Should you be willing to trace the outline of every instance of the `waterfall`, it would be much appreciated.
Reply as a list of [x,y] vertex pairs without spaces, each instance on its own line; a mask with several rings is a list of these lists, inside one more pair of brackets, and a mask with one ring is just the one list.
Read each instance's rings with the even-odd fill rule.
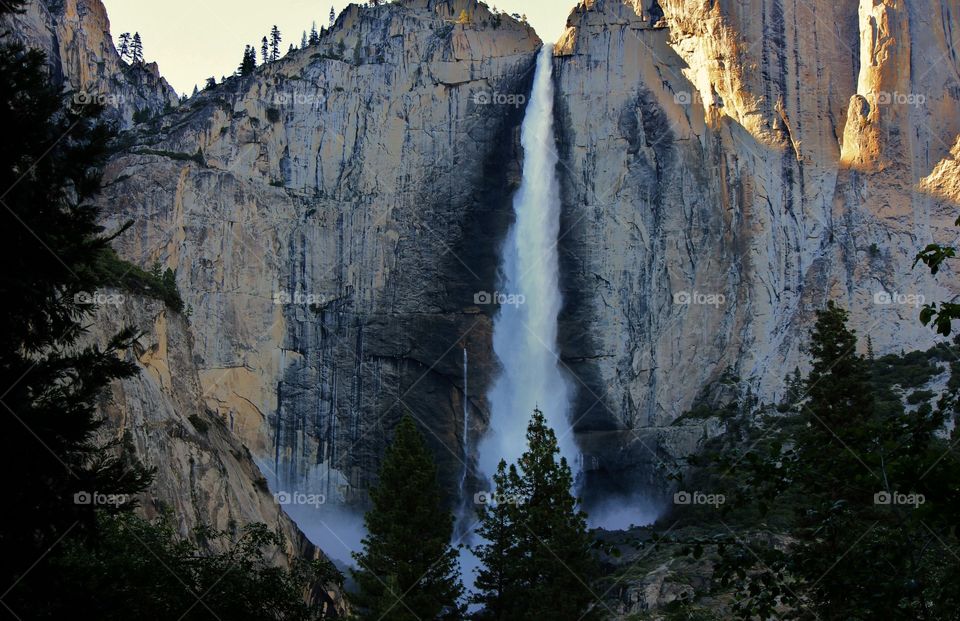
[[494,321],[493,349],[503,369],[490,390],[491,421],[479,448],[480,471],[489,478],[495,471],[500,460],[515,461],[525,449],[525,431],[533,411],[538,405],[557,434],[561,452],[572,468],[576,468],[578,453],[570,430],[569,413],[573,390],[559,364],[557,342],[557,319],[563,302],[559,289],[559,259],[557,246],[561,211],[553,114],[554,90],[552,77],[553,47],[545,44],[538,58],[531,100],[526,109],[521,138],[524,154],[522,181],[513,203],[515,220],[502,247],[500,307]]
[[465,492],[466,481],[469,473],[470,447],[469,438],[469,418],[468,387],[468,350],[464,345],[463,354],[463,437],[462,443],[463,467],[460,482],[459,491],[461,500],[466,497]]

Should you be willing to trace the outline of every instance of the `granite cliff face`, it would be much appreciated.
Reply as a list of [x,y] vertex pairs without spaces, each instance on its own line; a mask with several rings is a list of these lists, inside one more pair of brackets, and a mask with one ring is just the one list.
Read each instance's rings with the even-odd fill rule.
[[[474,294],[494,287],[498,246],[508,223],[511,185],[516,182],[516,135],[523,109],[496,95],[526,93],[540,41],[531,29],[469,0],[417,0],[374,8],[348,7],[319,43],[209,90],[127,136],[129,147],[108,165],[103,202],[109,227],[133,218],[135,226],[117,245],[122,255],[145,266],[158,262],[177,271],[177,283],[193,313],[190,320],[206,406],[225,419],[253,452],[278,464],[280,481],[343,501],[361,500],[372,479],[390,430],[404,413],[413,413],[430,431],[445,481],[452,486],[464,467],[462,428],[462,349],[470,349],[475,386],[485,386],[490,372],[490,307],[477,307]],[[478,398],[476,424],[483,425],[485,404]],[[464,9],[471,15],[469,24],[452,23]]]
[[586,0],[573,11],[557,51],[557,108],[565,183],[565,231],[561,246],[566,268],[565,360],[580,383],[578,432],[597,481],[643,479],[661,460],[696,446],[698,438],[668,425],[700,398],[715,401],[750,392],[777,399],[785,373],[801,360],[799,351],[814,311],[831,298],[852,310],[855,326],[882,352],[912,343],[920,348],[933,344],[932,334],[918,323],[917,295],[933,302],[957,294],[957,282],[948,274],[935,282],[911,264],[918,249],[933,241],[953,241],[957,203],[955,144],[960,125],[957,6],[942,1],[866,0],[845,3],[769,0],[738,2],[683,0]]
[[[959,291],[950,273],[934,281],[910,266],[917,250],[932,241],[951,241],[960,192],[960,72],[957,55],[960,9],[941,0],[869,0],[841,3],[801,0],[584,0],[575,8],[555,52],[556,112],[564,206],[560,245],[565,306],[560,328],[563,361],[577,385],[576,429],[593,494],[663,490],[662,461],[688,454],[720,425],[678,417],[697,402],[724,403],[749,393],[776,400],[785,372],[801,361],[800,348],[815,310],[832,298],[851,309],[856,324],[880,352],[910,344],[926,350],[933,336],[916,322],[918,295],[934,302]],[[218,416],[217,443],[237,438],[286,485],[325,493],[330,500],[362,503],[390,431],[405,412],[420,419],[451,491],[471,458],[464,455],[463,400],[469,400],[473,441],[487,422],[486,390],[497,367],[490,348],[493,307],[476,294],[496,291],[499,247],[512,217],[510,203],[522,157],[517,136],[541,41],[531,29],[472,0],[406,0],[377,7],[348,7],[319,43],[212,88],[124,133],[106,173],[102,203],[107,228],[135,221],[117,245],[123,256],[143,266],[171,267],[191,313],[186,324],[194,349],[181,363],[200,385],[182,387],[197,401],[186,409]],[[76,88],[134,89],[130,97],[157,113],[173,102],[164,86],[135,87],[105,35],[106,18],[96,0],[76,0],[31,7],[21,32],[52,46],[65,77]],[[137,410],[149,429],[148,403],[161,410],[182,388],[143,387],[113,394],[115,411]],[[215,515],[272,514],[254,498],[225,500],[212,481],[194,503]],[[168,456],[181,465],[195,449],[182,446]],[[469,395],[464,395],[463,348],[469,350]],[[136,317],[154,326],[157,314],[140,308]],[[199,460],[222,471],[211,454]],[[170,494],[184,483],[164,480]]]

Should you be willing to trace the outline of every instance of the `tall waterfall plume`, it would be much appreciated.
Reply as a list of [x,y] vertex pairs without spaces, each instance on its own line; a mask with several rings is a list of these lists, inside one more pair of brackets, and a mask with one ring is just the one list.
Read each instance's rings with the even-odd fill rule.
[[560,365],[557,343],[557,319],[562,306],[562,298],[559,288],[559,259],[557,246],[561,211],[553,112],[554,90],[552,76],[553,46],[545,45],[538,57],[532,95],[523,121],[521,138],[524,154],[522,181],[513,203],[515,220],[502,247],[500,309],[494,321],[494,350],[503,370],[490,390],[491,419],[487,433],[480,443],[478,460],[480,471],[489,478],[495,471],[500,460],[515,461],[525,449],[525,430],[534,409],[538,405],[559,437],[561,453],[575,469],[578,453],[570,428],[569,413],[573,389]]

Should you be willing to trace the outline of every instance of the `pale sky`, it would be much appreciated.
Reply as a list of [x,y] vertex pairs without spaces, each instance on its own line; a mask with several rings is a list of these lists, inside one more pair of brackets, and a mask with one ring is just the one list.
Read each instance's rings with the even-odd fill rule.
[[[139,31],[143,40],[145,60],[159,62],[161,73],[179,93],[191,93],[195,84],[203,85],[207,77],[231,75],[239,65],[245,44],[252,44],[259,50],[261,39],[275,23],[284,37],[282,48],[285,52],[291,42],[299,45],[303,30],[309,31],[314,19],[319,27],[327,24],[330,7],[334,7],[338,14],[349,2],[345,0],[248,0],[240,3],[235,0],[103,0],[108,12],[115,42],[120,33]],[[547,41],[555,41],[564,28],[567,16],[578,0],[487,0],[488,4],[506,12],[525,14],[540,36]]]

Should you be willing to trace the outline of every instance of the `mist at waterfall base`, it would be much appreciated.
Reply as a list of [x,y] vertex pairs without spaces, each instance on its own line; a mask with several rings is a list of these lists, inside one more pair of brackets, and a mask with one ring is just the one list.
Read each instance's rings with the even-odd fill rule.
[[[282,509],[305,535],[309,541],[321,549],[342,570],[356,565],[351,553],[362,551],[362,538],[366,535],[363,516],[347,507],[310,489],[299,489],[295,486],[281,483],[271,461],[255,459],[255,462],[267,481],[268,488],[281,505]],[[313,499],[317,502],[289,502],[302,496]],[[280,502],[281,497],[285,497],[288,502]]]

